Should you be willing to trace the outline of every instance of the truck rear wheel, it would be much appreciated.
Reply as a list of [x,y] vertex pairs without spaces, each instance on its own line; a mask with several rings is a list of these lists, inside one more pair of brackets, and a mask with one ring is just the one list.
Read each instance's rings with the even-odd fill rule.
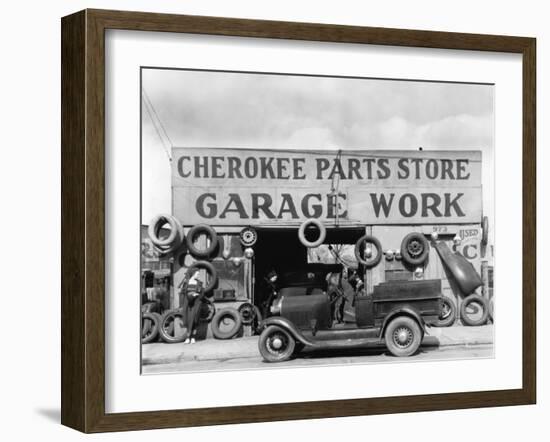
[[407,316],[399,316],[391,321],[386,328],[384,336],[386,345],[391,354],[398,357],[405,357],[414,354],[418,349],[421,343],[423,333],[417,321]]
[[289,332],[280,327],[272,325],[266,328],[261,334],[258,343],[260,353],[266,362],[280,362],[288,360],[293,354],[295,349],[296,343],[294,339]]

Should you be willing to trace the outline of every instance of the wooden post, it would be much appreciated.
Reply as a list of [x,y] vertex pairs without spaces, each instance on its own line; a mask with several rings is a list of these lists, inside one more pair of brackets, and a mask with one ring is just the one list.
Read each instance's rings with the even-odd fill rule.
[[485,299],[489,300],[489,274],[488,269],[489,271],[488,261],[482,261],[481,264],[481,276],[483,284],[482,287],[482,295]]

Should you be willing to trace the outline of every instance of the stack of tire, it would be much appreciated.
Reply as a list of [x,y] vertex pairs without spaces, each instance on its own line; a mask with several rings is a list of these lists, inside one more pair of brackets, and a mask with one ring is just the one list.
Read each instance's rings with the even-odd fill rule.
[[[188,331],[185,327],[184,322],[184,313],[182,308],[165,311],[159,321],[159,336],[162,341],[166,343],[176,343],[183,342],[188,336]],[[215,313],[215,307],[211,300],[207,298],[203,298],[202,304],[199,313],[199,323],[207,323],[211,321]]]
[[[199,225],[191,228],[186,238],[182,225],[174,216],[166,214],[160,214],[151,221],[148,228],[148,234],[155,249],[160,255],[177,255],[185,243],[188,250],[197,260],[187,269],[186,276],[190,277],[197,269],[205,269],[210,275],[209,283],[203,288],[207,296],[203,298],[203,303],[199,312],[199,322],[210,322],[215,315],[215,307],[209,297],[217,283],[217,272],[210,262],[201,258],[208,257],[216,250],[218,242],[216,232],[208,225]],[[142,343],[152,342],[158,339],[168,343],[183,342],[187,337],[188,333],[184,325],[183,311],[181,308],[165,311],[162,315],[157,311],[150,311],[146,308],[142,308]],[[194,237],[204,232],[210,236],[210,246],[204,250],[199,249],[194,246]],[[162,229],[167,223],[170,228],[168,236],[160,237]]]
[[[463,325],[471,326],[480,326],[486,324],[489,319],[493,320],[491,305],[492,301],[488,302],[483,296],[474,293],[467,296],[462,300],[458,314]],[[451,298],[444,296],[442,299],[442,312],[437,326],[442,327],[448,327],[455,324],[457,317],[457,307],[455,303]]]
[[[248,326],[252,327],[252,331],[255,333],[258,325],[261,321],[261,315],[257,307],[248,302],[243,302],[238,308],[230,307],[225,307],[219,310],[214,316],[210,325],[213,337],[217,339],[226,340],[242,336],[244,327]],[[246,258],[251,259],[254,255],[253,247],[257,241],[257,232],[252,227],[247,227],[242,229],[239,235],[240,242],[244,249],[243,253]],[[230,255],[224,256],[226,260]]]
[[[454,325],[459,316],[463,325],[470,326],[480,326],[486,324],[492,315],[489,303],[485,297],[478,295],[475,291],[482,283],[481,277],[470,263],[458,252],[452,252],[445,242],[435,242],[437,239],[437,235],[434,236],[434,246],[439,254],[442,261],[452,274],[457,285],[460,291],[464,297],[460,303],[460,308],[458,309],[455,301],[445,295],[442,299],[442,307],[440,319],[438,326],[443,327],[448,327]],[[484,224],[484,233],[488,230]]]
[[[423,233],[414,232],[405,236],[401,243],[400,252],[400,256],[406,266],[413,268],[426,265],[429,255],[430,246],[428,241]],[[465,297],[460,305],[459,315],[463,324],[469,326],[479,326],[485,324],[490,316],[492,317],[489,304],[484,297],[473,293]],[[451,326],[456,322],[457,316],[457,308],[455,302],[449,297],[443,296],[441,314],[437,326],[442,327],[447,327]],[[380,250],[379,244],[376,239],[367,235],[359,240],[356,246],[356,255],[360,263],[365,263],[371,266],[375,265],[379,262],[380,253],[378,253],[370,260],[361,260],[358,255],[359,245],[365,242],[371,242],[378,251]]]
[[[219,239],[217,233],[211,226],[204,224],[200,224],[192,227],[187,236],[187,247],[190,254],[195,258],[201,260],[194,263],[190,268],[191,271],[196,265],[205,269],[211,274],[210,283],[206,289],[207,297],[212,295],[215,284],[212,284],[213,280],[217,280],[217,274],[215,269],[210,261],[218,249],[219,245]],[[218,339],[230,339],[240,335],[242,332],[242,322],[239,314],[237,310],[232,308],[223,308],[216,312],[214,308],[214,314],[209,318],[210,328],[214,337]],[[206,235],[209,239],[209,246],[203,249],[201,249],[195,246],[195,238],[199,235]]]
[[[195,260],[187,270],[186,278],[190,277],[198,269],[204,269],[210,276],[208,283],[204,288],[205,295],[199,314],[199,321],[203,323],[210,323],[210,328],[213,336],[218,339],[229,339],[242,335],[243,325],[251,325],[258,324],[261,319],[257,308],[248,303],[242,304],[239,309],[227,307],[217,311],[211,299],[218,280],[217,272],[211,261],[218,250],[219,240],[217,233],[212,227],[206,224],[194,225],[184,237],[183,228],[176,218],[170,215],[163,214],[156,217],[150,223],[148,232],[155,249],[161,254],[176,254],[185,243],[187,251]],[[188,336],[188,332],[184,325],[184,311],[180,308],[166,311],[162,314],[146,312],[142,314],[142,342],[153,342],[158,336],[163,341],[169,343],[183,342]],[[256,232],[252,229],[244,229],[241,233],[241,243],[247,247],[245,255],[253,257],[251,246],[255,244],[257,237]],[[195,245],[195,240],[200,235],[206,235],[209,239],[207,248],[200,248]],[[170,234],[165,239],[158,236],[164,224],[170,224]]]
[[[211,262],[211,258],[218,248],[218,235],[212,227],[205,224],[200,224],[194,226],[189,230],[185,239],[185,243],[188,253],[196,260],[187,268],[185,279],[189,279],[197,270],[205,270],[210,276],[207,283],[203,288],[205,295],[202,299],[202,304],[199,311],[199,322],[204,324],[212,321],[216,313],[216,309],[211,299],[213,291],[217,284],[218,280],[217,272]],[[183,309],[179,308],[173,310],[169,310],[162,315],[159,327],[159,333],[162,340],[167,343],[176,343],[184,341],[188,336],[188,331],[184,324],[184,313]],[[198,236],[205,234],[209,239],[209,244],[205,249],[200,248],[195,245],[195,240]]]

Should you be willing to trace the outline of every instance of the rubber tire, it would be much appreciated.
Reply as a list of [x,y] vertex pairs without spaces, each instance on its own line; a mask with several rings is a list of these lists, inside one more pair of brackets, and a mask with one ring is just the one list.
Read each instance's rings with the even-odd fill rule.
[[487,216],[483,216],[482,221],[482,233],[481,244],[484,246],[488,245],[489,227],[489,221]]
[[[251,303],[247,302],[245,302],[238,307],[238,311],[241,317],[242,324],[245,325],[250,325],[254,322],[256,314],[254,307]],[[243,312],[245,308],[250,310],[251,316],[246,318],[243,316]]]
[[494,302],[492,297],[489,301],[489,319],[490,319],[493,324],[494,322]]
[[[155,323],[156,322],[148,317],[144,318],[144,322],[142,325],[142,336],[150,331],[152,327],[154,327]],[[142,311],[142,316],[145,312],[153,316],[156,320],[159,325],[160,323],[161,316],[158,312],[148,311]],[[150,342],[158,338],[158,330],[156,333],[156,337],[148,337],[147,341]],[[152,335],[155,335],[154,331]]]
[[[398,316],[390,321],[386,328],[384,336],[386,346],[392,355],[399,357],[405,357],[413,355],[419,348],[422,342],[423,334],[421,327],[416,320],[408,316]],[[393,341],[393,333],[400,326],[408,328],[413,334],[413,340],[407,348],[399,348]]]
[[[202,258],[206,258],[214,253],[218,246],[218,236],[215,230],[210,226],[206,224],[199,224],[192,227],[189,231],[186,238],[187,247],[189,251],[194,257]],[[200,249],[196,248],[193,242],[196,236],[202,233],[208,234],[206,235],[210,237],[210,245],[205,249]]]
[[149,333],[154,324],[154,320],[150,319],[149,317],[145,318],[143,316],[146,312],[152,314],[152,312],[148,312],[142,311],[142,318],[141,332],[142,338],[143,338],[145,334]]
[[204,287],[204,292],[207,293],[212,291],[215,287],[218,281],[218,273],[213,264],[207,261],[196,261],[190,266],[188,268],[186,272],[186,278],[189,278],[194,273],[196,269],[205,269],[210,275],[210,281],[208,285]]
[[[149,343],[153,341],[157,338],[159,331],[159,323],[157,315],[153,313],[147,312],[142,314],[142,334],[141,343],[144,344]],[[152,330],[148,336],[143,336],[144,332],[144,328],[143,321],[145,320],[149,320],[153,323],[151,324]],[[146,330],[149,332],[151,329]]]
[[[201,305],[201,307],[199,311],[199,321],[203,323],[207,323],[211,322],[213,318],[216,313],[216,309],[214,303],[208,299],[207,298],[203,298],[203,305]],[[208,308],[208,315],[204,316],[203,312],[205,308]]]
[[[291,358],[295,351],[296,343],[293,337],[289,332],[278,326],[271,325],[267,327],[261,334],[258,341],[258,345],[259,351],[264,361],[272,363],[275,362],[282,362],[287,360]],[[275,355],[268,350],[267,345],[267,341],[269,336],[274,333],[280,333],[286,336],[287,341],[288,345],[285,351],[280,355]]]
[[[357,261],[361,264],[367,268],[371,268],[377,265],[381,260],[383,254],[382,251],[382,247],[380,241],[375,237],[371,235],[364,235],[356,242],[354,251]],[[361,248],[364,242],[368,242],[374,245],[377,250],[377,253],[374,258],[367,260],[364,259],[361,254]]]
[[444,296],[443,295],[442,302],[445,303],[450,306],[450,313],[448,317],[443,319],[439,319],[436,325],[438,327],[447,327],[451,326],[455,323],[457,314],[457,309],[456,305],[451,298]]
[[[311,218],[304,221],[300,226],[298,232],[298,236],[300,241],[305,247],[310,248],[314,248],[320,246],[324,241],[326,237],[326,228],[322,222],[317,219]],[[313,241],[308,241],[305,236],[305,231],[307,227],[312,224],[315,225],[319,230],[319,236],[317,240]]]
[[[232,308],[225,308],[217,312],[214,316],[211,323],[211,328],[213,336],[218,339],[225,340],[230,339],[236,336],[241,330],[242,325],[242,321],[239,313],[236,309]],[[219,327],[220,323],[226,316],[230,316],[234,320],[235,324],[233,328],[228,331],[221,331]]]
[[167,333],[165,329],[164,324],[168,318],[173,317],[183,317],[183,313],[181,309],[171,310],[165,312],[161,317],[159,324],[159,334],[162,340],[167,343],[177,343],[182,342],[188,337],[189,331],[187,330],[180,336],[173,336]]
[[[182,225],[179,222],[174,216],[166,214],[161,214],[152,219],[148,227],[148,235],[151,241],[158,251],[164,253],[170,250],[174,250],[180,246],[184,239],[184,234]],[[170,225],[171,230],[169,236],[162,241],[158,236],[158,234],[162,226],[167,223]]]
[[[251,247],[255,245],[258,239],[258,234],[256,230],[250,227],[245,227],[240,231],[239,236],[240,243],[245,247]],[[248,231],[252,231],[255,235],[255,238],[250,242],[248,242],[243,238],[244,234]]]
[[160,313],[156,312],[152,312],[153,315],[157,317],[158,322],[159,326],[159,331],[156,340],[158,342],[163,342],[161,337],[160,336],[160,323],[162,315]]
[[[484,325],[487,321],[489,314],[489,307],[486,299],[478,294],[473,294],[466,297],[462,302],[460,309],[460,316],[463,324],[470,326],[479,326]],[[472,302],[476,302],[482,305],[483,311],[482,317],[478,320],[471,320],[468,316],[466,312],[467,305]]]
[[[427,260],[429,253],[430,247],[428,241],[423,234],[417,232],[413,232],[405,236],[401,244],[401,254],[403,261],[411,265],[416,266],[423,264]],[[424,248],[420,256],[415,258],[411,256],[407,248],[408,243],[414,239],[419,240],[422,244]]]

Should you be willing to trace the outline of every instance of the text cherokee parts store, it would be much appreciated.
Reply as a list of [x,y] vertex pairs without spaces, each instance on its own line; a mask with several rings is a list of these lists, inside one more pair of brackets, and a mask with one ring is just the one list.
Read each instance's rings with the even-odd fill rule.
[[[489,225],[482,208],[481,151],[437,151],[405,150],[353,151],[192,148],[174,148],[172,158],[172,213],[155,216],[142,238],[148,251],[155,249],[157,260],[171,263],[171,285],[159,310],[177,310],[182,304],[181,288],[192,270],[199,269],[202,281],[210,291],[208,306],[201,315],[202,338],[255,334],[255,328],[272,310],[277,288],[272,279],[315,278],[326,281],[326,287],[336,283],[342,292],[357,290],[357,283],[352,284],[351,275],[360,280],[361,291],[368,296],[378,284],[394,281],[441,280],[442,294],[447,303],[442,324],[487,322],[488,313],[476,319],[460,316],[462,304],[470,296],[481,298],[482,308],[489,312],[489,268],[492,264],[488,235]],[[143,303],[150,305],[155,301],[146,287],[142,287]],[[222,331],[224,310],[233,321],[226,334]],[[150,252],[143,271],[152,272]]]

